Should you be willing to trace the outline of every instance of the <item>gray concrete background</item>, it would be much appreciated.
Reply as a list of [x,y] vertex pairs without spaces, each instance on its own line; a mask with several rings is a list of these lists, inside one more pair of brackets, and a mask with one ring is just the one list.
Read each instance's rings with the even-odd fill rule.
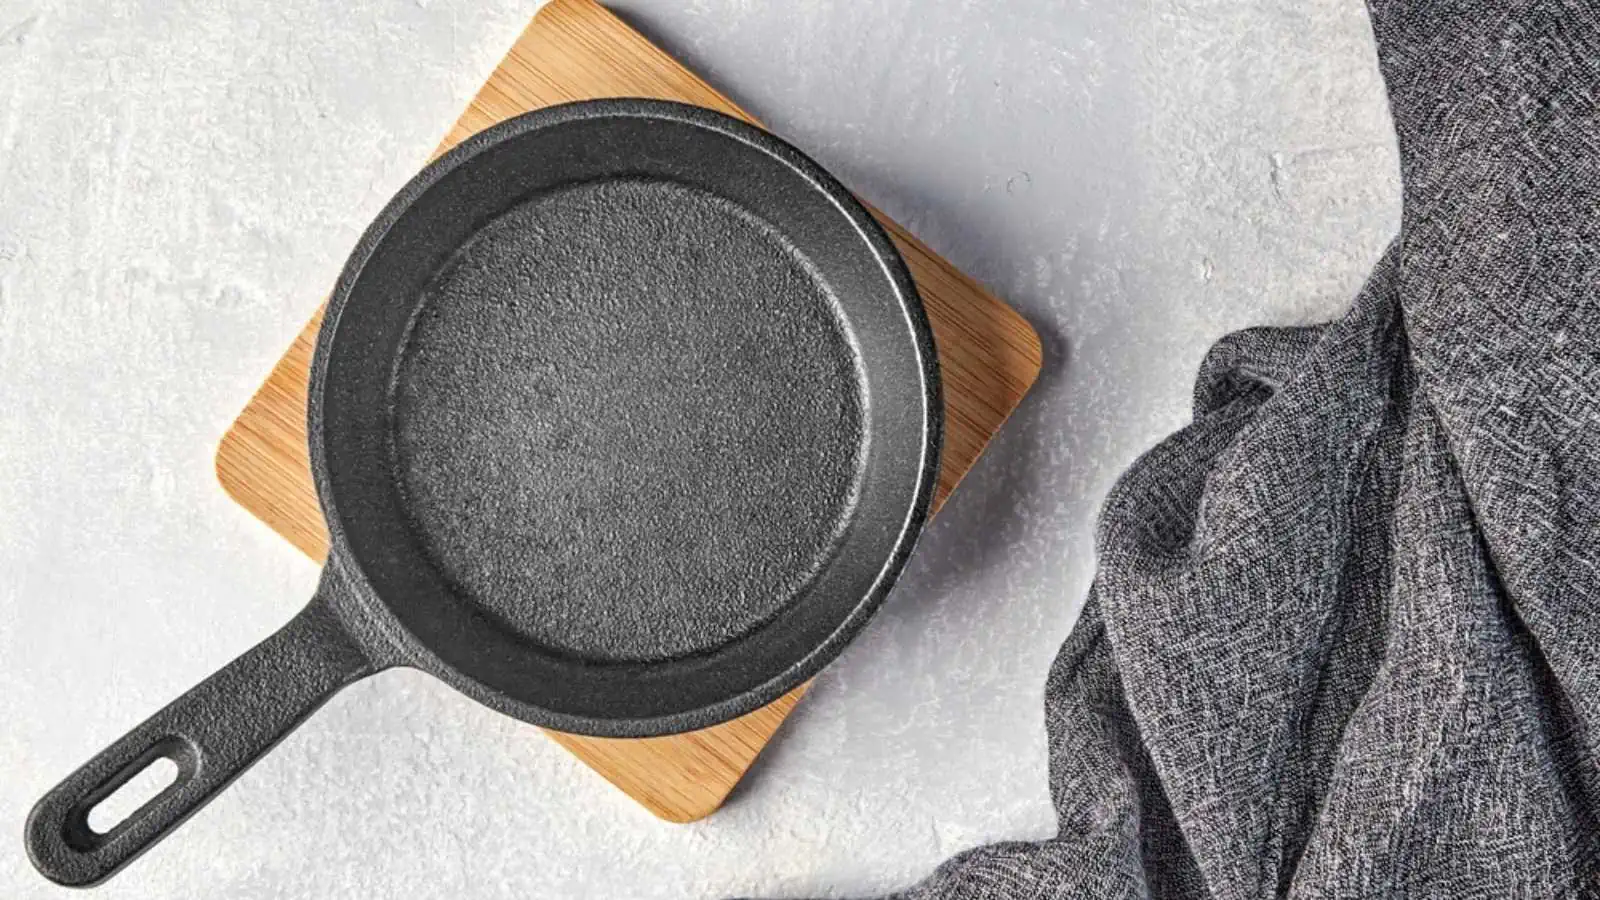
[[[953,852],[982,841],[1051,834],[1039,700],[1047,666],[1073,622],[1093,571],[1092,522],[1103,493],[1130,458],[1185,421],[1190,378],[1209,342],[1237,326],[1321,320],[1342,311],[1398,223],[1396,156],[1364,11],[1358,0],[1156,0],[1137,3],[698,0],[690,4],[626,0],[618,11],[1023,312],[1044,335],[1049,366],[1038,387],[932,528],[879,620],[824,677],[724,811],[692,827],[657,822],[532,729],[486,711],[421,675],[392,671],[346,691],[187,826],[100,891],[103,898],[656,897],[867,893],[909,883]],[[34,797],[110,740],[285,621],[312,589],[315,568],[225,498],[210,474],[214,442],[330,284],[363,225],[416,168],[536,8],[532,2],[409,0],[231,2],[0,0],[0,722],[0,896],[58,897],[27,865],[17,836]]]

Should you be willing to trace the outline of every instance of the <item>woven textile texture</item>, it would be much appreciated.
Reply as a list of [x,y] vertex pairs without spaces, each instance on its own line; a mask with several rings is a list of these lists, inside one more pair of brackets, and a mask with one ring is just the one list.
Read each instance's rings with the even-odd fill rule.
[[1223,338],[1207,356],[1194,391],[1194,422],[1138,459],[1110,494],[1098,529],[1098,575],[1087,605],[1045,684],[1052,794],[1060,831],[1051,841],[984,846],[954,858],[902,898],[1600,897],[1600,180],[1600,5],[1591,0],[1371,0],[1369,7],[1402,154],[1403,228],[1344,318],[1316,328],[1255,328]]

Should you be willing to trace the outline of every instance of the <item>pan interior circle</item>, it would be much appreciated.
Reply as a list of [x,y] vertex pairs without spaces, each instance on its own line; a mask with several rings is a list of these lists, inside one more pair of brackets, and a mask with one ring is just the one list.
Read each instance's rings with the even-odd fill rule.
[[795,602],[832,557],[848,529],[865,465],[864,386],[860,361],[833,296],[800,251],[757,217],[709,193],[668,181],[635,178],[590,181],[542,193],[484,225],[441,267],[422,294],[394,374],[392,404],[394,467],[412,529],[457,602],[469,603],[527,640],[556,653],[600,661],[653,661],[705,652],[747,633]]

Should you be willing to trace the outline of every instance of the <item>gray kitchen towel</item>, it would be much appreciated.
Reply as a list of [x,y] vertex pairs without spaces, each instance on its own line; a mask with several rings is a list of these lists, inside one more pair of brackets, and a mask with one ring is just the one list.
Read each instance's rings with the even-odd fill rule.
[[1048,676],[1045,694],[1051,793],[1060,823],[1055,839],[981,847],[952,859],[903,898],[1600,897],[1600,117],[1600,0],[1372,0],[1368,3],[1400,143],[1404,192],[1403,228],[1346,316],[1322,327],[1251,329],[1222,339],[1204,361],[1194,394],[1194,422],[1141,457],[1110,492],[1098,530],[1098,573],[1085,610]]

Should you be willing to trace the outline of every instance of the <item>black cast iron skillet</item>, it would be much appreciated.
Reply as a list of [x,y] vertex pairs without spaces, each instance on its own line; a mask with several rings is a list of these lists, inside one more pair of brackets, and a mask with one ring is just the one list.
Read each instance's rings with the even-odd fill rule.
[[[761,707],[815,674],[862,628],[899,572],[929,510],[941,437],[940,387],[931,335],[911,278],[883,230],[839,183],[791,146],[756,128],[703,109],[658,101],[618,100],[565,105],[525,115],[478,134],[427,168],[390,203],[354,250],[330,301],[316,351],[309,400],[310,457],[331,546],[319,587],[308,606],[281,630],[134,729],[50,791],[32,810],[25,839],[34,864],[53,881],[81,886],[100,882],[179,825],[344,685],[394,665],[426,670],[491,708],[551,729],[605,736],[648,736],[706,727]],[[179,764],[176,782],[108,833],[89,828],[88,811],[160,756]]]

